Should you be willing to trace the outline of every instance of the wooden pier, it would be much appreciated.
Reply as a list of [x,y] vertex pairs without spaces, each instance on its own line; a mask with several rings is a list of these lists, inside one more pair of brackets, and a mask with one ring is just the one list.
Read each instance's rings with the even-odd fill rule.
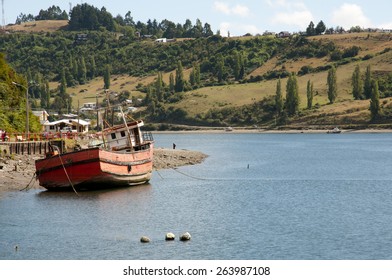
[[21,142],[0,142],[1,150],[2,153],[16,154],[27,155],[41,154],[45,154],[49,152],[50,150],[50,146],[49,141],[25,141]]

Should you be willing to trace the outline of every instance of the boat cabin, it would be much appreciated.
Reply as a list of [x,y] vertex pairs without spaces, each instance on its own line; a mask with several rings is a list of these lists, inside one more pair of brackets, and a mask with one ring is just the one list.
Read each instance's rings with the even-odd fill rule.
[[139,150],[143,149],[144,142],[143,135],[140,129],[144,124],[143,121],[139,120],[134,122],[128,123],[125,125],[120,125],[109,128],[104,130],[104,134],[106,146],[109,150],[117,151],[124,150],[126,151]]

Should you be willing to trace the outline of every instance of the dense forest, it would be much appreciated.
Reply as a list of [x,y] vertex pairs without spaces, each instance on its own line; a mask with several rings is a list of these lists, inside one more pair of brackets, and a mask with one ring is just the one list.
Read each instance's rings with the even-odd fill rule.
[[[17,20],[18,24],[32,20],[70,20],[67,28],[54,32],[28,33],[14,32],[1,35],[0,52],[5,54],[6,61],[29,82],[28,87],[33,106],[59,112],[71,110],[72,99],[66,88],[85,84],[99,76],[105,77],[105,88],[109,88],[110,75],[121,74],[136,77],[156,76],[155,82],[148,84],[141,84],[137,89],[146,94],[143,104],[146,108],[146,117],[155,122],[162,122],[166,121],[207,125],[235,124],[246,125],[257,123],[262,119],[275,119],[279,116],[280,123],[286,123],[289,117],[298,114],[298,108],[287,110],[290,105],[287,101],[282,106],[286,109],[286,113],[279,112],[277,101],[272,98],[265,99],[257,103],[239,109],[225,108],[210,111],[206,115],[189,118],[184,110],[169,106],[182,100],[183,93],[200,88],[232,84],[242,84],[293,77],[331,70],[345,64],[371,58],[373,56],[358,57],[360,47],[353,45],[343,48],[339,47],[329,40],[311,40],[308,36],[315,36],[332,29],[327,29],[322,20],[316,26],[311,22],[305,33],[285,38],[279,38],[275,36],[246,36],[235,38],[222,37],[219,33],[213,34],[208,23],[202,24],[198,19],[194,25],[189,19],[183,24],[175,23],[165,20],[159,23],[155,20],[150,20],[146,23],[134,22],[130,11],[123,17],[119,15],[114,17],[104,8],[98,9],[87,4],[74,6],[69,15],[54,5],[47,10],[41,10],[38,16],[20,14]],[[285,67],[285,62],[298,60],[305,58],[315,58],[327,61],[323,65],[315,67],[306,64],[297,72],[293,73]],[[383,97],[392,96],[392,78],[387,73],[377,77],[378,87]],[[253,71],[274,58],[279,67],[261,74],[252,75]],[[58,89],[50,90],[48,84],[56,80],[60,85]],[[174,39],[168,43],[158,43],[155,39],[163,37]],[[170,82],[165,84],[162,78],[162,73],[170,73]],[[184,79],[184,69],[191,69],[189,79]],[[359,95],[357,99],[365,98],[370,100],[371,96]],[[391,50],[385,48],[384,53]]]

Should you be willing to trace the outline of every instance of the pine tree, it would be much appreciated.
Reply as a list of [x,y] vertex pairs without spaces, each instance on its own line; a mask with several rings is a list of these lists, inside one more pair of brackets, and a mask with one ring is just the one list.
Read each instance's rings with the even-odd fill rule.
[[319,35],[325,32],[326,28],[326,27],[323,21],[321,20],[317,25],[315,29],[315,30],[316,35]]
[[365,97],[365,99],[369,99],[371,97],[372,91],[372,81],[371,68],[369,64],[366,69],[364,85],[364,88],[363,93]]
[[307,108],[310,109],[312,108],[313,104],[313,98],[314,94],[313,93],[313,82],[311,82],[310,79],[307,83]]
[[372,80],[372,88],[370,102],[370,106],[371,118],[373,121],[379,118],[380,116],[381,110],[379,100],[379,94],[378,81],[374,80]]
[[306,35],[309,36],[314,36],[316,33],[313,21],[311,21],[306,30]]
[[277,115],[281,116],[283,109],[283,99],[281,87],[281,82],[280,77],[277,83],[275,99],[275,106]]
[[353,73],[352,78],[352,93],[355,100],[361,99],[362,93],[362,83],[361,78],[360,69],[359,65],[357,65]]
[[331,104],[333,104],[335,101],[337,97],[337,82],[336,69],[333,65],[332,67],[328,72],[327,82],[328,90],[328,98]]
[[294,115],[298,112],[299,108],[299,92],[297,79],[295,73],[291,73],[287,81],[286,88],[286,100],[285,105],[288,115]]

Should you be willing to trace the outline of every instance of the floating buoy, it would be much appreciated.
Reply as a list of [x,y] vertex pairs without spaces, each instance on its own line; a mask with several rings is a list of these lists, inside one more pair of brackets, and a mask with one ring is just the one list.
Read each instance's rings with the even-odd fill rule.
[[140,242],[145,243],[149,243],[151,241],[149,237],[145,236],[143,236],[140,238]]
[[167,241],[171,241],[175,240],[175,235],[172,233],[170,232],[166,234],[165,239]]
[[191,238],[191,236],[189,232],[186,232],[180,236],[180,241],[189,241]]

